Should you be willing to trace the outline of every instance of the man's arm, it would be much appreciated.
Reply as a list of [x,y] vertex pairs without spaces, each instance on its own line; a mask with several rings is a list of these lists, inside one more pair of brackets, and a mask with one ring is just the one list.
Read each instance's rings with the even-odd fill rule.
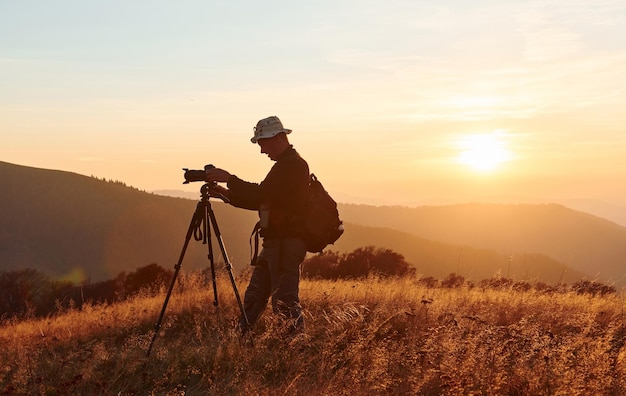
[[230,203],[234,206],[241,208],[252,210],[258,210],[260,207],[263,200],[262,190],[259,184],[245,181],[232,174],[228,180],[227,185],[230,192]]
[[230,204],[236,207],[252,210],[258,210],[261,202],[261,191],[258,184],[244,181],[225,170],[220,168],[212,168],[207,170],[206,171],[206,180],[209,182],[222,183],[226,182],[228,187],[217,186],[219,192],[223,192],[228,199]]

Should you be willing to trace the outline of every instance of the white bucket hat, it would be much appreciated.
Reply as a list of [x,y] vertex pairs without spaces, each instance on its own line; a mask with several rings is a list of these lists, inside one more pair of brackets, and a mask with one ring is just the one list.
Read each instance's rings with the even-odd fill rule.
[[272,116],[264,119],[260,120],[257,124],[253,129],[254,135],[251,139],[251,143],[257,143],[258,139],[270,138],[275,136],[280,133],[290,134],[292,130],[284,128],[280,119],[276,116]]

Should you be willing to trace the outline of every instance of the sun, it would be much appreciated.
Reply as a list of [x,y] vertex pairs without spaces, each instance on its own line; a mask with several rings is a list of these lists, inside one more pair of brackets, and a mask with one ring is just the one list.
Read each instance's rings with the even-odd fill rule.
[[510,161],[512,156],[510,152],[507,148],[506,142],[503,140],[504,134],[498,130],[490,133],[469,135],[462,138],[458,144],[460,151],[457,160],[461,163],[478,172],[486,172],[493,171],[499,168],[501,164]]

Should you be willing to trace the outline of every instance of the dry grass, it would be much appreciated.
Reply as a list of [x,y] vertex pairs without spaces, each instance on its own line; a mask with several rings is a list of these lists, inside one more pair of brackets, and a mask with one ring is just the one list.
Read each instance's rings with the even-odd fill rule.
[[306,334],[288,340],[280,336],[280,320],[266,312],[251,343],[241,341],[235,329],[238,308],[229,281],[219,280],[219,312],[213,305],[212,287],[192,278],[171,297],[162,330],[149,359],[144,356],[164,297],[142,297],[107,307],[93,306],[45,319],[6,323],[0,327],[0,394],[52,395],[57,394],[186,395],[280,395],[352,395],[356,394],[495,395],[626,395],[623,297],[616,295],[600,298],[567,294],[469,289],[427,289],[412,279],[349,281],[302,281],[301,291],[307,317]]

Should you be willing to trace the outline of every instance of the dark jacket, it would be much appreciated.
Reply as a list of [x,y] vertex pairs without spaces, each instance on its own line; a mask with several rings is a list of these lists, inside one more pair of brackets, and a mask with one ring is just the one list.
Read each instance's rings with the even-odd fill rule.
[[260,210],[265,207],[269,209],[269,226],[263,229],[261,235],[265,237],[275,237],[298,236],[301,232],[308,190],[309,176],[309,168],[307,163],[291,145],[278,157],[275,163],[265,178],[261,183],[253,183],[242,180],[233,175],[229,178],[227,185],[230,190],[230,204],[237,207],[252,210]]

